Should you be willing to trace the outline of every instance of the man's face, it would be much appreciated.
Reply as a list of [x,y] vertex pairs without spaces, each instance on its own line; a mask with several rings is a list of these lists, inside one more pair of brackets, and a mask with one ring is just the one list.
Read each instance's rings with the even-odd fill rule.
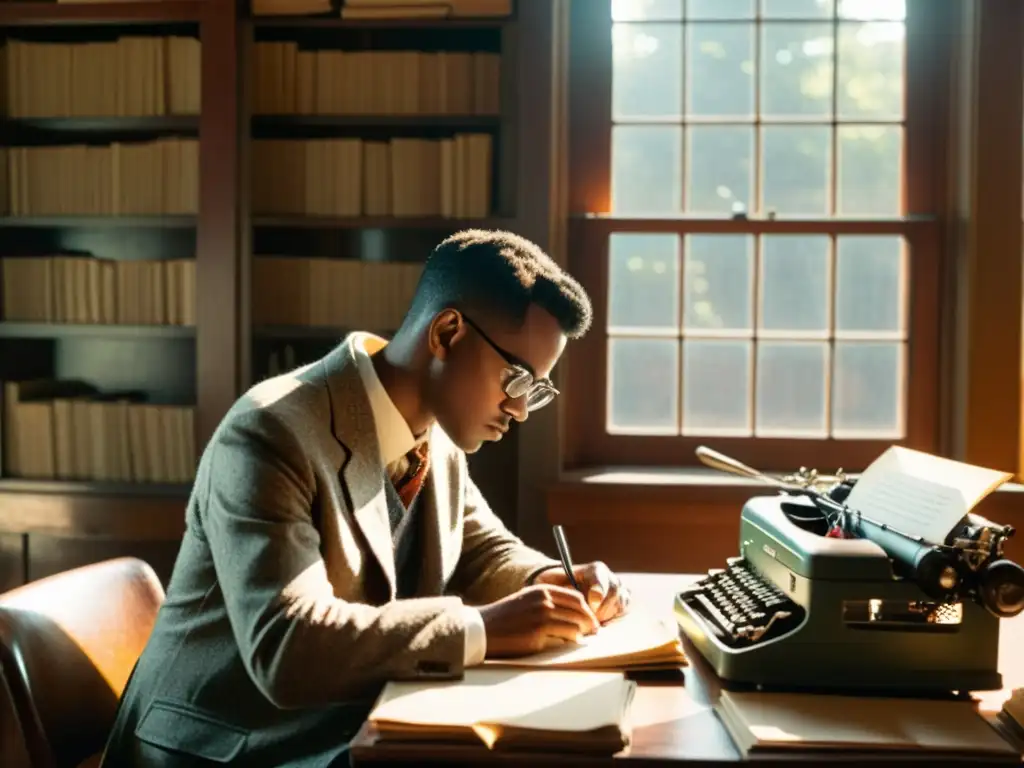
[[547,379],[565,348],[566,338],[554,317],[536,305],[531,305],[521,328],[511,328],[495,322],[486,316],[466,318],[450,310],[438,314],[430,328],[430,344],[434,359],[434,374],[430,393],[432,410],[440,426],[464,452],[473,453],[486,441],[497,441],[509,428],[512,420],[523,421],[527,418],[527,397],[512,398],[504,391],[512,362],[527,371],[537,380]]

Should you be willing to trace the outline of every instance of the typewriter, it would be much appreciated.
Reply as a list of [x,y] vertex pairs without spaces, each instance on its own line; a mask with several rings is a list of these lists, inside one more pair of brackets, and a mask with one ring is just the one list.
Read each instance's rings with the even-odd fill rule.
[[1000,619],[1024,611],[1024,569],[1003,557],[1003,546],[1014,530],[969,514],[942,545],[933,545],[871,521],[843,504],[854,482],[838,476],[825,479],[805,470],[778,481],[704,447],[697,451],[706,464],[778,485],[780,493],[749,498],[741,512],[739,554],[676,596],[674,610],[680,628],[723,681],[766,688],[925,692],[995,690],[1003,685],[997,666]]

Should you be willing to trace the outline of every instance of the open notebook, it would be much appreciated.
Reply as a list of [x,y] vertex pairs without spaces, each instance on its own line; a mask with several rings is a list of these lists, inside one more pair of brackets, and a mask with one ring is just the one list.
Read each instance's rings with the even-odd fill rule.
[[567,642],[528,656],[504,659],[490,659],[485,662],[486,666],[558,669],[625,670],[678,668],[688,663],[675,625],[643,611],[635,610],[602,626],[595,634],[584,637],[579,643]]
[[490,749],[508,749],[613,754],[624,748],[630,741],[629,711],[636,685],[621,673],[473,668],[466,671],[463,678],[455,681],[391,682],[386,685],[367,721],[376,728],[380,742],[457,742],[481,743]]
[[886,698],[784,693],[723,691],[715,709],[740,751],[746,755],[786,751],[884,753],[928,752],[937,756],[964,757],[982,761],[1019,762],[1019,755],[978,712],[974,703],[969,701]]

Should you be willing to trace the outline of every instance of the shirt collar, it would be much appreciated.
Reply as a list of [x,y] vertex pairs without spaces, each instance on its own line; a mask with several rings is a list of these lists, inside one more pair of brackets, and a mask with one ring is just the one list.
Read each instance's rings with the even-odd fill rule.
[[380,381],[372,363],[371,356],[385,347],[388,341],[371,333],[355,333],[352,344],[358,369],[369,401],[374,422],[383,465],[388,466],[404,456],[416,446],[417,440]]

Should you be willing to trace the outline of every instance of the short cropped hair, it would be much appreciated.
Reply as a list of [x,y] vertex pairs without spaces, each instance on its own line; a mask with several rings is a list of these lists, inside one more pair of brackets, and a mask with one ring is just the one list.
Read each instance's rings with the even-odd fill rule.
[[531,304],[536,304],[554,317],[567,337],[573,339],[583,336],[592,324],[592,308],[590,299],[580,284],[554,262],[540,247],[523,237],[506,231],[471,229],[455,234],[441,242],[428,257],[410,310],[412,316],[435,313],[449,307],[472,313],[497,313],[517,326],[521,325]]

